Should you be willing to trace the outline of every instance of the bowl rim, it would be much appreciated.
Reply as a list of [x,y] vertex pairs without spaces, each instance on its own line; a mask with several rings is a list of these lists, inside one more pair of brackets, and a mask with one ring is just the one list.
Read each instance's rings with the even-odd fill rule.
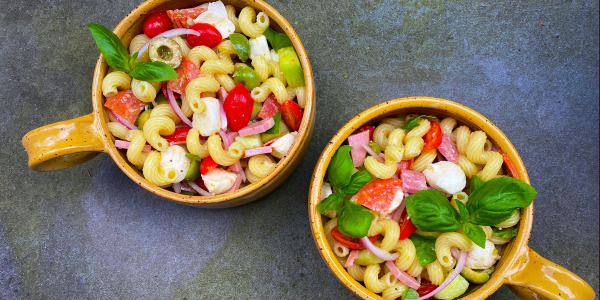
[[[308,143],[313,129],[316,102],[315,97],[315,89],[313,75],[307,53],[297,34],[289,23],[278,11],[262,0],[238,0],[233,2],[242,3],[246,6],[250,6],[256,10],[265,12],[269,17],[271,22],[275,22],[289,37],[301,63],[304,72],[306,93],[306,104],[304,108],[303,118],[297,136],[288,153],[283,159],[279,160],[276,167],[268,176],[235,191],[228,193],[209,196],[192,196],[180,194],[159,187],[149,182],[130,165],[115,146],[114,141],[107,126],[108,117],[103,108],[104,101],[101,90],[101,84],[108,67],[101,54],[98,58],[93,75],[92,94],[92,101],[95,118],[95,123],[105,141],[105,150],[125,174],[139,185],[151,192],[160,196],[179,203],[196,206],[206,204],[205,208],[212,208],[210,204],[222,204],[245,196],[249,197],[263,187],[268,188],[269,184],[279,186],[293,170],[286,174],[286,167],[291,166],[295,160],[302,159],[298,155],[303,154],[306,147],[303,143]],[[153,12],[156,7],[172,1],[173,0],[147,0],[135,8],[120,21],[113,31],[122,39],[124,34],[140,19]],[[193,0],[196,6],[212,0]],[[224,0],[224,5],[229,4]]]
[[[325,237],[321,215],[315,207],[319,202],[321,184],[323,182],[327,167],[334,153],[350,134],[360,127],[377,121],[387,116],[400,113],[400,111],[439,111],[440,113],[431,113],[437,116],[453,116],[459,123],[468,125],[469,128],[478,128],[484,131],[493,142],[508,155],[515,165],[520,178],[530,184],[528,175],[524,165],[515,148],[505,135],[490,121],[482,115],[470,108],[455,102],[440,98],[421,96],[392,99],[371,107],[360,113],[339,129],[330,140],[319,158],[311,179],[308,205],[310,222],[313,239],[323,259],[328,267],[345,286],[358,296],[364,299],[383,299],[382,297],[369,290],[361,283],[352,278],[334,255]],[[476,290],[464,295],[459,299],[483,299],[494,292],[506,281],[506,277],[516,270],[519,264],[520,254],[528,249],[527,245],[532,225],[533,213],[533,204],[521,211],[521,217],[518,235],[505,246],[503,256],[496,266],[496,270],[486,283],[478,286]]]

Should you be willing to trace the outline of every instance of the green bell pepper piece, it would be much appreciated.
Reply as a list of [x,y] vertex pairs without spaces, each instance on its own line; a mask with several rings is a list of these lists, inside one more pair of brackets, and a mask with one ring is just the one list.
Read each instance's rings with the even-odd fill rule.
[[269,43],[273,49],[274,49],[277,53],[279,49],[287,47],[292,46],[291,40],[289,38],[286,34],[277,32],[269,26],[263,33]]
[[250,49],[250,45],[248,39],[243,35],[239,33],[232,33],[229,37],[232,44],[236,53],[242,62],[245,62],[249,57]]
[[281,49],[277,52],[279,56],[279,62],[280,68],[288,84],[292,88],[306,85],[305,84],[303,70],[297,55],[293,47],[287,47]]
[[200,162],[192,158],[190,166],[186,175],[184,179],[184,180],[188,181],[192,181],[200,177]]
[[246,88],[250,91],[256,87],[260,86],[261,82],[257,72],[249,66],[239,66],[235,71],[233,76],[235,84],[242,82]]
[[143,130],[143,126],[145,123],[150,117],[151,111],[153,110],[149,109],[147,110],[146,110],[140,114],[137,120],[137,125],[139,130]]

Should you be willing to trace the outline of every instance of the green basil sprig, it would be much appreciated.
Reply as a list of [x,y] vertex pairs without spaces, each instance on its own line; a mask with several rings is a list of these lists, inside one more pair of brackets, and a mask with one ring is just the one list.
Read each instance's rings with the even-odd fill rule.
[[409,238],[413,243],[415,247],[416,251],[417,257],[421,266],[425,266],[430,263],[436,260],[437,258],[435,250],[435,244],[436,238],[431,236],[424,236],[414,233]]
[[417,291],[411,288],[406,288],[408,289],[404,290],[401,296],[401,300],[416,299],[417,299],[420,297]]
[[518,233],[518,227],[502,228],[492,227],[493,233],[493,235],[501,238],[508,239],[515,237]]
[[424,115],[419,115],[419,116],[409,119],[405,125],[401,127],[403,128],[401,129],[411,129],[420,126],[420,125],[418,122],[419,119],[424,117],[427,118],[435,118],[434,116]]
[[90,23],[87,26],[90,30],[93,37],[99,49],[109,66],[117,70],[130,73],[131,76],[136,79],[150,82],[157,81],[164,81],[177,78],[177,74],[173,68],[162,62],[136,62],[138,54],[137,52],[130,56],[126,48],[118,37],[111,31],[105,27],[99,24]]
[[354,169],[352,160],[350,156],[351,146],[345,145],[339,148],[333,156],[327,171],[327,178],[334,192],[317,205],[317,209],[321,214],[326,213],[329,208],[340,213],[337,223],[338,229],[343,234],[353,237],[360,238],[366,236],[371,225],[372,217],[370,211],[360,205],[346,199],[345,195],[353,195],[373,178],[367,171],[360,171],[353,174]]
[[537,194],[534,188],[521,180],[508,177],[496,178],[484,183],[475,176],[472,180],[471,186],[475,188],[469,198],[466,206],[459,201],[455,200],[459,209],[458,213],[440,191],[434,190],[422,190],[410,196],[405,199],[407,212],[415,226],[422,231],[428,231],[449,232],[454,231],[461,227],[466,236],[479,246],[485,249],[485,234],[481,226],[491,226],[499,224],[509,218],[516,209],[529,206]]

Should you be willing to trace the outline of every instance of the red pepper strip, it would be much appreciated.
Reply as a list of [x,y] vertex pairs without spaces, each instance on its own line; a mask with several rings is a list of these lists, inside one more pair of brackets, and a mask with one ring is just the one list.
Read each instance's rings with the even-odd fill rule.
[[408,217],[408,215],[405,210],[400,220],[400,231],[399,240],[403,240],[406,239],[415,232],[417,228],[415,226],[412,222]]
[[[421,281],[421,285],[417,291],[417,292],[419,295],[421,297],[435,290],[438,286],[431,283],[430,281],[422,279],[424,280]],[[428,298],[426,299],[432,299],[430,298],[432,297]]]
[[519,176],[515,166],[512,161],[508,156],[508,155],[504,153],[501,149],[498,149],[498,151],[502,156],[504,163],[506,167],[507,173],[513,178],[519,179]]
[[189,131],[192,128],[186,127],[177,127],[179,128],[175,128],[175,130],[173,134],[164,137],[169,143],[174,142],[179,142],[186,141],[187,135]]
[[442,133],[441,127],[438,122],[432,121],[430,123],[431,126],[428,132],[425,134],[424,139],[425,143],[423,147],[422,151],[429,151],[436,148],[441,144],[443,136],[443,131]]
[[[351,249],[364,249],[365,247],[361,242],[359,238],[356,238],[348,236],[340,232],[336,226],[331,230],[331,234],[334,239],[343,245]],[[371,242],[375,242],[379,239],[379,235],[375,236],[368,237]]]
[[210,156],[202,160],[201,164],[200,165],[200,171],[202,175],[205,175],[212,170],[218,166],[218,162],[217,164]]

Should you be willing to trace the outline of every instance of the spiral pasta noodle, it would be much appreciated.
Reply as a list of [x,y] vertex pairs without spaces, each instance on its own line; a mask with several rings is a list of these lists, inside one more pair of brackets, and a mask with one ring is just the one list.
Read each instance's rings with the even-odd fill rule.
[[138,130],[130,130],[128,133],[130,142],[131,140],[126,156],[129,161],[136,166],[143,166],[147,156],[147,154],[142,152],[142,151],[146,144],[146,140],[142,131]]
[[189,152],[193,154],[198,156],[203,159],[209,156],[208,146],[206,142],[201,144],[200,137],[200,131],[196,128],[191,128],[188,133],[186,137],[186,145]]
[[239,24],[239,18],[238,20],[236,9],[231,5],[227,5],[225,6],[226,10],[228,19],[234,24],[235,28],[235,32],[241,32],[241,30]]
[[143,174],[146,179],[153,184],[160,186],[164,186],[173,182],[177,175],[177,171],[173,168],[163,169],[160,165],[161,153],[156,151],[151,151],[146,158],[144,162],[143,169]]
[[118,122],[110,122],[106,124],[108,128],[111,133],[112,134],[120,139],[124,140],[128,140],[126,138],[129,131],[129,129],[125,127],[125,126]]
[[200,77],[194,79],[190,81],[186,87],[186,101],[193,112],[203,112],[205,108],[205,104],[201,98],[203,92],[216,92],[220,89],[220,85],[213,77]]
[[150,117],[143,126],[143,130],[144,136],[149,144],[155,149],[160,151],[164,151],[168,148],[169,144],[166,139],[161,136],[164,135],[168,135],[172,134],[175,130],[175,125],[174,121],[170,118],[163,115],[158,116]]
[[254,9],[250,7],[244,7],[241,11],[238,17],[239,21],[239,25],[242,32],[246,35],[250,37],[255,38],[261,36],[266,29],[269,25],[269,17],[263,12],[258,13],[258,16]]
[[131,88],[131,77],[127,73],[120,71],[114,71],[107,74],[104,78],[102,82],[102,92],[105,97],[110,97],[115,96],[118,92],[118,90],[126,90]]
[[450,249],[454,247],[463,250],[470,250],[472,247],[472,241],[464,235],[456,232],[447,232],[442,234],[436,239],[435,246],[435,250],[437,258],[441,265],[447,268],[451,268],[454,264],[455,260],[452,255]]
[[259,87],[254,88],[251,92],[251,96],[254,101],[260,102],[264,102],[270,93],[272,92],[280,105],[287,100],[288,95],[287,90],[284,84],[277,78],[271,77],[260,85]]
[[249,158],[248,164],[248,168],[252,174],[259,178],[264,178],[274,170],[276,166],[276,162],[269,156],[261,154],[262,155],[256,155]]
[[232,165],[240,159],[244,153],[245,149],[243,144],[237,141],[232,143],[229,147],[227,151],[223,149],[221,143],[221,139],[218,134],[213,134],[208,138],[207,143],[209,153],[213,160],[219,164],[219,165],[228,166]]

